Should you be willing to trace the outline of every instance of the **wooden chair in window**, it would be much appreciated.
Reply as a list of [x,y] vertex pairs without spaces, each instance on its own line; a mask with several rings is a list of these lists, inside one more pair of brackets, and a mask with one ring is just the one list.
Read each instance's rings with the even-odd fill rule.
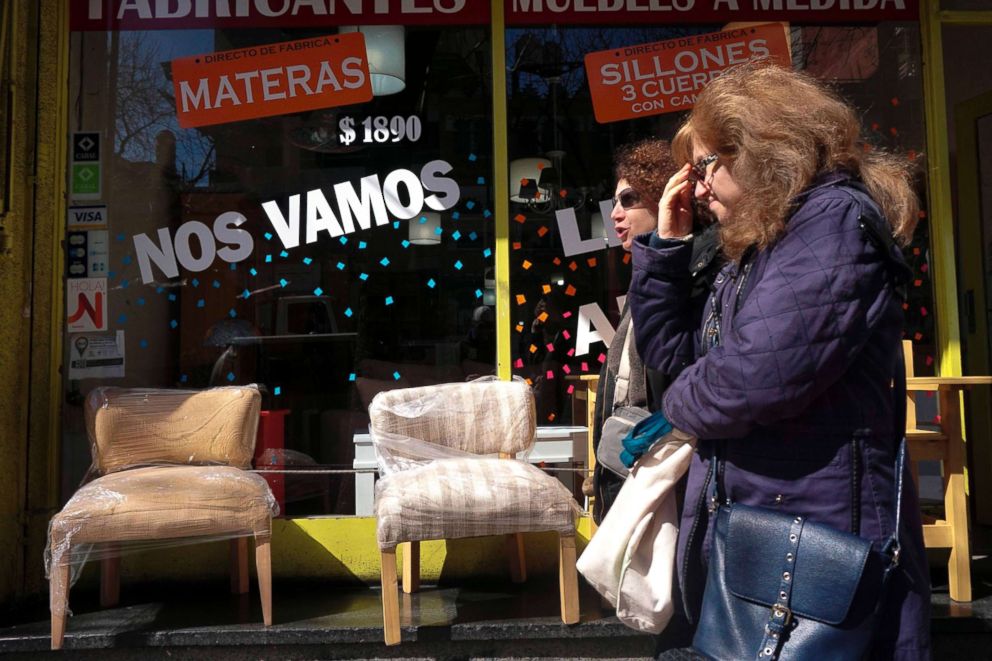
[[[919,488],[919,461],[940,461],[944,495],[944,519],[923,515],[924,541],[927,548],[950,548],[948,566],[949,595],[954,601],[965,602],[971,601],[970,547],[964,467],[965,451],[961,424],[960,391],[972,386],[992,383],[990,377],[914,377],[912,344],[904,340],[904,351],[907,385],[906,435],[908,443],[912,475]],[[915,398],[919,392],[937,392],[940,415],[936,430],[922,429],[918,427]]]
[[253,537],[264,624],[272,624],[270,542],[273,516],[279,509],[264,478],[243,469],[250,468],[258,425],[261,397],[256,386],[189,391],[111,388],[95,388],[87,397],[86,420],[95,478],[84,484],[50,522],[46,562],[50,581],[51,649],[63,647],[71,569],[80,567],[87,557],[101,560],[100,602],[103,607],[116,605],[119,595],[118,567],[123,545],[136,545],[140,548],[169,547],[188,542],[231,539],[232,592],[248,592],[248,537]]
[[370,432],[381,458],[384,452],[397,458],[433,456],[433,461],[396,467],[376,483],[375,500],[377,535],[382,564],[381,575],[385,641],[388,646],[401,642],[395,547],[404,543],[403,589],[407,594],[419,590],[419,543],[424,540],[506,535],[512,577],[516,583],[526,579],[521,532],[552,531],[559,533],[559,570],[561,618],[567,625],[578,621],[579,613],[574,520],[580,508],[560,481],[526,462],[515,459],[516,454],[533,446],[536,428],[534,396],[523,382],[490,381],[445,384],[380,392],[370,405]]

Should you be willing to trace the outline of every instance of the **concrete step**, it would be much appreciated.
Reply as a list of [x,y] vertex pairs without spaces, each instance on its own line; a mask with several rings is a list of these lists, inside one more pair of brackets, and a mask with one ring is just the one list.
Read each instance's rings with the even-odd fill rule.
[[[227,583],[211,582],[186,585],[124,584],[119,607],[100,609],[95,591],[82,588],[72,591],[64,657],[79,659],[213,659],[217,660],[422,658],[431,659],[535,658],[652,659],[657,641],[624,627],[608,610],[596,594],[584,586],[581,592],[581,623],[565,627],[558,617],[558,583],[547,579],[535,579],[525,584],[491,583],[427,586],[415,595],[401,595],[402,644],[392,647],[383,646],[380,591],[362,586],[344,587],[327,583],[279,581],[274,585],[274,626],[263,627],[258,594],[230,595]],[[992,584],[977,575],[975,601],[970,604],[951,603],[939,586],[935,589],[933,626],[935,659],[992,659]],[[37,659],[51,656],[47,604],[38,600],[0,618],[0,657],[15,659]],[[688,652],[673,652],[664,657],[673,661],[694,658]]]

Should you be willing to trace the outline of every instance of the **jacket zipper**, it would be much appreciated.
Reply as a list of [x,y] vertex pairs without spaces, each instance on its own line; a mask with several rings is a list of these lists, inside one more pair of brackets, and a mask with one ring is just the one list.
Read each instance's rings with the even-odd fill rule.
[[742,267],[735,296],[733,312],[734,317],[736,317],[742,297],[743,291],[754,262],[748,259],[748,254],[744,257],[748,260]]
[[710,465],[706,474],[699,498],[697,500],[693,522],[686,543],[681,572],[679,578],[684,612],[687,620],[691,624],[695,624],[689,605],[685,581],[689,567],[689,560],[692,554],[694,540],[698,531],[700,519],[704,508],[707,504],[707,496],[715,465],[711,458]]
[[852,492],[851,497],[852,517],[851,530],[854,535],[860,536],[861,502],[861,439],[857,437],[852,440]]
[[[685,546],[686,551],[683,559],[680,583],[682,595],[683,609],[690,624],[695,624],[689,605],[685,582],[688,571],[690,558],[692,554],[694,541],[699,528],[700,519],[704,506],[712,515],[718,508],[720,503],[708,503],[709,486],[716,470],[720,471],[716,478],[723,484],[724,462],[717,462],[713,456],[704,480],[696,506],[692,525]],[[710,312],[704,325],[704,354],[707,347],[707,333],[714,334],[718,337],[722,329],[722,312],[717,306],[717,297],[713,295]],[[739,273],[739,278],[735,294],[733,314],[736,316],[745,284],[748,278],[752,265],[749,251],[744,258],[744,263]]]

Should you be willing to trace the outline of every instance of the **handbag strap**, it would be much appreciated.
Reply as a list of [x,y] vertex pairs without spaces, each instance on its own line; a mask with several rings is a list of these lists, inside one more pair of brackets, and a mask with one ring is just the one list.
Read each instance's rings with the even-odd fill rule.
[[650,405],[649,387],[645,367],[636,350],[636,334],[630,314],[629,304],[625,302],[615,336],[610,344],[607,356],[608,375],[612,374],[609,387],[604,392],[604,419],[621,407],[635,407],[648,409]]
[[802,516],[796,516],[790,526],[790,530],[782,557],[783,561],[779,591],[776,601],[772,606],[768,621],[765,627],[762,641],[758,649],[757,660],[777,659],[784,639],[792,620],[791,600],[793,584],[793,569],[805,522]]
[[625,316],[626,324],[624,340],[621,351],[621,355],[615,381],[613,404],[614,409],[625,404],[627,400],[631,381],[631,370],[630,351],[631,341],[634,331],[633,325],[630,321],[629,316]]
[[896,488],[895,516],[893,533],[883,546],[882,552],[890,558],[890,562],[885,571],[886,581],[892,570],[899,564],[900,549],[899,534],[901,526],[902,500],[907,450],[907,443],[905,435],[906,410],[907,406],[907,394],[904,347],[900,342],[894,381],[894,390],[896,399],[894,407],[894,428],[899,434],[899,444],[896,457],[895,476]]

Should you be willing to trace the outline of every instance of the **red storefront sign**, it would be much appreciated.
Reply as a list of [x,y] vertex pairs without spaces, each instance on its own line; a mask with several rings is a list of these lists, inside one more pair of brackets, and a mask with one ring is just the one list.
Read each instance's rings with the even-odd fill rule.
[[70,30],[75,31],[102,31],[180,29],[215,29],[269,27],[295,27],[308,28],[343,25],[409,25],[484,24],[490,22],[490,5],[486,0],[70,0]]
[[505,0],[507,25],[566,24],[644,24],[758,22],[781,21],[799,23],[847,23],[889,21],[917,21],[919,17],[919,0]]
[[778,23],[735,29],[589,53],[585,57],[585,66],[597,122],[604,123],[690,109],[695,103],[696,94],[712,79],[728,68],[755,59],[764,59],[788,66],[791,60],[787,31]]
[[173,60],[171,64],[179,127],[188,128],[366,102],[373,98],[363,34],[355,32],[212,53]]
[[[443,25],[489,24],[490,20],[490,0],[70,0],[70,27],[73,31],[248,28],[259,27],[314,27],[356,24]],[[619,24],[724,23],[742,21],[788,21],[802,24],[892,21],[916,21],[919,17],[919,0],[503,0],[507,25],[552,24]]]

